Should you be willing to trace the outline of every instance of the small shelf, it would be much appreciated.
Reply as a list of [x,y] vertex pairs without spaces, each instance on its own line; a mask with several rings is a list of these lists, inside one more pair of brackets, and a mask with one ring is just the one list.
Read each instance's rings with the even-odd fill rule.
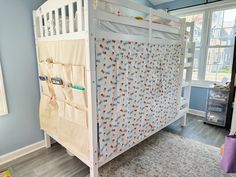
[[216,102],[222,104],[228,104],[228,100],[222,100],[215,98],[210,98],[209,96],[209,101]]

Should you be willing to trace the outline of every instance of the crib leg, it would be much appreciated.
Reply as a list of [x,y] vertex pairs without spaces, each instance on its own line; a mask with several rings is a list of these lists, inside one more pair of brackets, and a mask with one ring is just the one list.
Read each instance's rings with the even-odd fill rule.
[[44,133],[44,140],[45,146],[46,148],[50,148],[51,146],[51,140],[49,135],[45,132]]
[[182,125],[180,126],[185,127],[186,127],[187,116],[186,112],[182,119]]
[[96,165],[92,167],[90,167],[90,177],[98,177],[98,166]]

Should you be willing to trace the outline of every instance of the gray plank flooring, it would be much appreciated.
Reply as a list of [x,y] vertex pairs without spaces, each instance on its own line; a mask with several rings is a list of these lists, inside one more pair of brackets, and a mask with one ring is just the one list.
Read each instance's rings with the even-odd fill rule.
[[[0,171],[1,171],[7,168],[11,169],[13,177],[85,177],[89,172],[89,168],[78,159],[74,157],[69,156],[64,148],[58,144],[54,144],[51,148],[47,149],[42,149],[38,151],[11,162],[0,167]],[[218,147],[222,145],[224,141],[224,136],[228,134],[229,132],[221,128],[205,124],[203,122],[202,118],[191,115],[187,115],[187,127],[181,127],[181,120],[177,121],[166,128],[165,130],[197,141]]]
[[172,124],[166,128],[164,130],[168,131],[172,133],[177,134],[184,137],[198,141],[202,143],[214,146],[219,147],[224,143],[224,137],[229,134],[229,132],[223,128],[203,123],[203,118],[201,117],[189,114],[187,116],[187,126],[185,127],[181,127],[181,120],[179,120]]
[[0,166],[0,171],[7,169],[5,168],[10,168],[13,177],[85,177],[89,172],[89,168],[77,158],[69,156],[66,151],[61,145],[57,144],[53,144],[52,148],[46,149],[42,149],[40,150],[25,156],[7,164]]

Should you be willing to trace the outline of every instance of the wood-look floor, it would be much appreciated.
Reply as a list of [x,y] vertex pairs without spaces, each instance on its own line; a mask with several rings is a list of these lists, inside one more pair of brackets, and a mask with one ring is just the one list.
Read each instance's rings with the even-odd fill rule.
[[[85,177],[89,172],[89,168],[78,159],[70,156],[66,153],[65,149],[58,144],[54,144],[50,149],[43,149],[9,163],[4,165],[5,166],[0,166],[0,171],[10,167],[13,177]],[[224,136],[230,133],[221,128],[209,125],[203,123],[203,120],[199,117],[188,115],[187,118],[187,125],[185,128],[181,127],[181,120],[180,120],[165,128],[165,130],[179,135],[205,143],[211,145],[219,147],[224,141]]]
[[42,149],[36,152],[32,153],[14,161],[4,165],[5,166],[0,166],[0,171],[6,169],[6,168],[10,168],[12,175],[12,177],[85,177],[89,172],[89,168],[77,158],[69,156],[64,148],[58,144],[53,144],[51,148],[47,149]]
[[223,128],[212,125],[206,124],[203,123],[203,118],[198,116],[193,116],[195,115],[188,114],[187,117],[187,126],[185,127],[181,127],[181,120],[179,120],[172,124],[166,128],[164,130],[168,131],[172,133],[177,134],[184,137],[198,141],[202,143],[214,146],[219,147],[224,143],[224,137],[229,134],[229,131],[228,131]]

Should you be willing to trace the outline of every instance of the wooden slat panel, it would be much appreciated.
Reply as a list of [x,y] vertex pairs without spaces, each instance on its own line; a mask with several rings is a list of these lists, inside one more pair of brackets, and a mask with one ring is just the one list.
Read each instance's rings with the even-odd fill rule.
[[42,24],[43,18],[43,16],[41,14],[39,17],[39,27],[40,33],[40,37],[44,37],[43,31],[44,27],[43,29],[43,22]]
[[42,15],[44,16],[44,23],[45,37],[49,36],[48,35],[48,27],[47,22],[48,24],[47,14]]
[[83,17],[83,13],[82,0],[78,0],[80,1],[77,1],[77,14],[76,12],[77,18],[78,32],[83,31],[83,21],[84,21]]
[[66,34],[66,16],[65,7],[64,5],[61,9],[62,15],[61,19],[62,21],[62,34]]
[[53,36],[53,23],[52,12],[53,11],[49,12],[49,22],[48,20],[49,28],[49,35],[52,36]]
[[55,12],[55,27],[56,35],[59,35],[60,33],[59,20],[59,16],[58,9],[56,9]]
[[69,32],[72,33],[74,32],[74,17],[73,8],[73,4],[71,3],[68,5],[69,9]]
[[[149,23],[148,21],[140,20],[136,20],[132,18],[129,18],[121,16],[118,17],[117,15],[111,14],[100,10],[96,10],[95,18],[106,21],[109,21],[122,24],[134,26],[144,28],[149,29]],[[177,29],[176,28],[165,25],[159,24],[152,24],[152,29],[164,32],[176,34],[180,34],[180,31]]]

